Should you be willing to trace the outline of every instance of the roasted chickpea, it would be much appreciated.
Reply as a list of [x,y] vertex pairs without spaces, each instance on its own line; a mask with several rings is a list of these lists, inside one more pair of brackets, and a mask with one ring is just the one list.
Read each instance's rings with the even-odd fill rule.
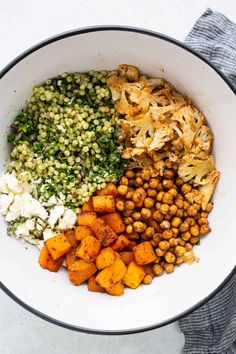
[[157,222],[162,222],[164,219],[164,215],[159,212],[161,211],[158,210],[154,212],[152,216],[154,220],[159,221]]
[[159,207],[161,208],[159,209],[162,214],[164,215],[168,214],[169,209],[169,205],[167,204],[163,204]]
[[158,179],[152,178],[149,180],[149,184],[150,188],[156,189],[157,188],[159,183]]
[[174,262],[176,258],[174,254],[168,251],[167,251],[164,257],[166,261],[166,262],[170,263],[174,263]]
[[191,206],[189,202],[188,201],[184,201],[183,204],[183,209],[186,210]]
[[184,240],[179,238],[178,241],[179,245],[181,246],[185,246],[185,241]]
[[176,215],[176,217],[178,217],[182,218],[184,215],[184,210],[182,209],[178,209]]
[[135,182],[134,180],[134,185],[138,187],[142,186],[143,185],[143,181],[141,177],[136,177]]
[[157,264],[156,263],[153,267],[153,271],[156,276],[161,276],[163,273],[163,267],[161,265]]
[[[158,191],[163,191],[163,184],[160,182],[159,181],[157,188]],[[149,185],[150,185],[150,184],[149,183]]]
[[142,219],[142,216],[140,212],[134,211],[136,212],[133,212],[131,216],[132,216],[132,218],[136,221],[138,221]]
[[200,216],[206,218],[208,217],[208,213],[206,212],[201,212]]
[[149,209],[153,207],[155,202],[154,201],[152,198],[148,197],[144,199],[144,207]]
[[205,225],[201,225],[200,228],[200,234],[203,235],[207,234],[207,233],[211,232],[211,229],[209,225],[203,224]]
[[170,169],[165,169],[164,172],[164,178],[167,179],[173,179],[174,175],[174,171]]
[[198,224],[201,225],[205,225],[203,224],[208,225],[209,223],[209,222],[207,218],[200,217],[198,220]]
[[134,210],[124,210],[122,213],[122,214],[124,217],[128,217],[131,216],[131,215],[133,211]]
[[135,179],[129,179],[129,187],[133,187],[134,185],[134,183]]
[[155,233],[154,227],[149,226],[149,227],[146,228],[145,233],[148,238],[154,237],[153,236]]
[[171,205],[169,208],[169,209],[168,213],[172,216],[174,216],[177,212],[178,209],[176,205]]
[[175,181],[176,185],[179,187],[183,186],[184,182],[182,179],[183,178],[177,177]]
[[121,185],[125,185],[128,186],[129,182],[127,177],[123,176],[122,178],[121,176],[120,183]]
[[131,217],[125,217],[124,220],[124,224],[127,225],[134,223],[133,222],[133,218]]
[[134,192],[133,190],[129,189],[126,194],[125,197],[127,199],[132,199]]
[[149,188],[149,184],[146,182],[145,182],[142,187],[146,190]]
[[171,229],[173,232],[173,237],[176,237],[179,233],[179,229],[174,227],[171,228]]
[[162,204],[161,202],[156,202],[155,205],[156,210],[159,210]]
[[141,234],[141,239],[142,241],[146,241],[149,240],[149,237],[144,233]]
[[170,247],[170,243],[167,241],[160,241],[159,245],[158,245],[161,250],[165,251],[169,249]]
[[197,203],[194,203],[194,205],[198,211],[199,212],[201,208],[201,205]]
[[167,192],[163,194],[162,202],[167,204],[172,205],[173,203],[173,198],[172,194],[171,194]]
[[196,216],[198,212],[197,208],[193,205],[191,206],[187,209],[187,214],[191,217],[192,217]]
[[184,204],[183,200],[181,200],[178,196],[178,199],[176,199],[175,204],[178,208],[178,209],[182,209]]
[[179,217],[175,217],[173,218],[171,223],[172,227],[174,227],[178,228],[182,222],[182,219]]
[[162,202],[163,197],[164,193],[164,191],[160,191],[157,195],[156,199],[158,200],[156,201]]
[[159,223],[156,221],[152,219],[150,220],[149,221],[149,225],[153,227],[154,227],[155,232],[159,232],[158,233],[162,232],[162,228],[161,230]]
[[160,248],[156,248],[155,251],[156,255],[159,257],[160,257],[164,256],[165,252],[166,251],[161,250]]
[[135,176],[135,174],[133,170],[128,170],[125,172],[125,176],[129,179],[133,179]]
[[185,245],[186,252],[187,252],[191,251],[193,247],[191,243],[187,242]]
[[119,211],[123,211],[125,206],[124,202],[121,200],[117,200],[116,203],[116,209]]
[[167,229],[163,231],[162,236],[163,239],[169,239],[173,237],[173,231],[171,229]]
[[161,259],[161,257],[157,256],[156,257],[155,261],[152,262],[155,263],[157,264],[160,263]]
[[141,172],[141,176],[142,180],[149,180],[151,176],[151,174],[150,170],[142,170]]
[[161,229],[166,230],[170,228],[170,226],[171,226],[169,221],[167,220],[163,220],[160,224]]
[[136,220],[133,224],[133,228],[135,232],[139,232],[140,233],[144,232],[147,226],[143,222],[137,221]]
[[191,236],[190,232],[186,231],[188,232],[183,232],[181,236],[184,241],[188,241],[189,240]]
[[206,207],[206,209],[205,207],[206,212],[210,213],[212,211],[213,207],[213,203],[209,202]]
[[173,238],[173,237],[169,239],[170,246],[172,247],[176,247],[178,244],[178,239],[177,238]]
[[175,251],[174,251],[177,256],[183,256],[186,252],[186,248],[182,246],[177,245],[175,248]]
[[199,242],[199,237],[195,237],[193,236],[188,240],[193,244],[195,244]]
[[186,194],[190,192],[191,192],[192,188],[190,184],[185,183],[185,184],[182,185],[181,190],[184,194]]
[[194,226],[196,224],[195,219],[191,217],[187,217],[186,219],[186,223],[187,222],[189,226]]
[[161,240],[161,235],[157,233],[156,232],[153,236],[153,241],[154,241],[157,246]]
[[[154,240],[153,242],[153,239],[149,241],[154,248],[158,245],[156,244]],[[158,262],[157,261],[157,263],[158,263]]]
[[198,237],[200,233],[199,226],[197,225],[192,226],[190,228],[190,232],[192,236]]
[[166,214],[165,216],[165,220],[169,220],[168,221],[172,219],[172,216],[170,214]]
[[181,223],[179,227],[179,231],[182,233],[187,232],[189,229],[189,224],[185,221]]
[[154,189],[148,188],[147,191],[147,195],[150,197],[155,198],[157,194],[157,191]]
[[163,181],[162,181],[164,189],[171,189],[173,186],[173,181],[169,179],[163,179]]
[[119,185],[117,189],[118,189],[118,193],[121,195],[126,195],[126,194],[128,191],[128,187],[125,185]]
[[133,231],[133,226],[130,224],[126,226],[126,232],[129,234],[133,233],[134,229]]
[[166,273],[172,273],[174,270],[174,265],[169,263],[166,263],[164,266],[164,271],[165,269]]
[[130,210],[136,209],[135,208],[135,203],[132,201],[127,201],[125,204],[125,209]]
[[143,279],[143,283],[147,285],[151,284],[152,282],[153,277],[152,276],[151,274],[146,274],[144,278]]
[[146,208],[142,208],[141,210],[141,214],[144,219],[147,219],[151,217],[152,215],[152,214],[151,210]]
[[184,258],[180,256],[177,256],[175,262],[176,265],[179,265],[183,263],[184,262]]
[[178,192],[177,191],[175,188],[171,188],[171,190],[170,188],[168,192],[174,197],[176,196]]

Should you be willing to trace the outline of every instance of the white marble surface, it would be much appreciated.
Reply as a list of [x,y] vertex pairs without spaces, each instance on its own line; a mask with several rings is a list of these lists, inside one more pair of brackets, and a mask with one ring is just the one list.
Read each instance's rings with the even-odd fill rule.
[[[181,40],[185,37],[196,20],[207,7],[224,13],[236,22],[236,0],[148,0],[144,1],[138,0],[41,0],[37,2],[30,0],[0,0],[0,43],[1,47],[0,64],[0,70],[11,60],[30,46],[54,34],[79,27],[101,24],[121,24],[142,27],[161,32]],[[184,340],[177,323],[155,330],[140,334],[121,336],[98,336],[79,333],[62,328],[56,326],[36,317],[22,308],[2,292],[0,292],[0,354],[7,354],[62,354],[66,353],[74,354],[178,354],[182,352]]]

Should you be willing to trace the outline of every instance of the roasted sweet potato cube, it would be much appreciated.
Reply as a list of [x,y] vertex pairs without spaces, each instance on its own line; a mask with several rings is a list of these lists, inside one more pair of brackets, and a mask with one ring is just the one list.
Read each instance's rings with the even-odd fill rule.
[[82,212],[90,212],[94,211],[93,205],[93,201],[91,196],[88,201],[83,204],[82,208]]
[[151,244],[148,240],[137,245],[133,248],[134,257],[137,264],[140,265],[145,265],[155,261],[156,257],[155,253]]
[[104,226],[100,228],[99,232],[99,236],[98,237],[101,241],[103,246],[106,247],[112,243],[117,237],[117,236],[114,232],[108,225],[104,225]]
[[129,251],[125,252],[121,252],[120,254],[121,260],[125,263],[123,264],[127,265],[131,262],[134,261],[134,257],[133,252]]
[[132,197],[136,205],[136,207],[141,208],[143,204],[144,200],[145,199],[147,194],[145,190],[141,187],[140,187],[136,189],[133,194],[133,197]]
[[95,264],[93,263],[89,263],[81,259],[76,261],[70,266],[70,267],[68,271],[69,278],[75,285],[79,285],[88,279],[94,274],[96,273],[97,269]]
[[130,241],[125,235],[121,235],[117,237],[115,241],[111,244],[111,248],[116,251],[120,251],[128,247],[130,243]]
[[105,222],[100,218],[98,218],[93,221],[93,222],[90,226],[91,231],[92,231],[99,240],[101,240],[102,236],[101,231],[100,233],[101,226],[102,228],[105,224]]
[[75,230],[73,229],[69,229],[65,231],[65,235],[70,243],[72,243],[70,244],[74,247],[78,245],[78,241],[75,236]]
[[104,293],[105,291],[105,289],[100,286],[96,281],[96,275],[91,276],[88,280],[87,287],[89,291],[94,292],[99,292]]
[[127,270],[126,266],[120,258],[117,258],[112,265],[106,268],[99,272],[96,278],[96,280],[99,284],[101,286],[105,288],[109,288],[124,278],[125,275]]
[[134,232],[129,234],[125,233],[125,236],[130,240],[139,240],[140,237],[138,233],[136,232]]
[[105,289],[108,294],[116,296],[120,296],[124,294],[124,285],[121,280],[120,282],[119,280],[119,282],[115,284],[109,288],[107,288]]
[[60,258],[56,260],[53,260],[49,252],[46,247],[47,246],[44,246],[41,251],[39,257],[39,261],[38,259],[39,264],[42,268],[47,269],[52,272],[57,272],[60,268],[62,265],[63,261],[63,257]]
[[103,196],[93,196],[93,203],[94,211],[100,213],[111,213],[115,212],[115,201],[113,196],[111,195],[107,195]]
[[62,233],[46,240],[45,243],[46,246],[53,260],[57,260],[58,259],[68,252],[72,247],[71,243],[69,242],[67,236],[66,238],[65,234]]
[[94,212],[83,212],[79,214],[78,215],[78,220],[77,218],[78,224],[79,225],[86,226],[90,226],[96,218],[96,213]]
[[96,259],[96,265],[99,270],[103,269],[107,267],[108,267],[113,264],[116,258],[116,255],[114,251],[109,247],[102,249],[98,255]]
[[74,247],[66,254],[65,258],[66,262],[66,266],[68,270],[72,264],[77,260],[76,253],[76,247]]
[[120,233],[124,232],[125,228],[125,225],[121,216],[118,212],[114,212],[116,213],[110,213],[102,216],[100,217],[104,220],[106,224],[112,228],[114,232],[119,234]]
[[132,261],[128,266],[127,272],[123,280],[124,284],[128,286],[129,287],[134,289],[138,287],[142,281],[145,275],[145,268],[136,264],[136,263]]
[[115,198],[118,194],[117,188],[115,184],[111,182],[109,182],[104,189],[97,191],[97,195],[100,196],[109,195],[113,195]]
[[81,226],[76,226],[75,229],[75,236],[76,240],[80,241],[84,238],[88,236],[92,236],[93,235],[92,232],[88,226],[84,226],[80,225]]
[[98,240],[93,236],[86,236],[86,237],[82,239],[81,243],[77,249],[76,252],[76,256],[80,258],[81,258],[87,262],[93,262],[96,258],[100,250],[101,246],[101,242]]

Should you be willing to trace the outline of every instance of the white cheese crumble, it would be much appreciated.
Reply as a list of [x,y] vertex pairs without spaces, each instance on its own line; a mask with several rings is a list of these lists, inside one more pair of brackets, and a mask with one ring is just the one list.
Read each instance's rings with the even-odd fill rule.
[[74,225],[76,223],[77,217],[76,213],[71,210],[72,209],[65,208],[65,212],[63,216],[60,220],[58,226],[59,229],[63,230],[67,229],[71,229]]
[[59,206],[55,206],[52,210],[49,217],[47,221],[50,227],[53,228],[56,223],[58,220],[63,214],[65,209],[64,206],[60,205]]

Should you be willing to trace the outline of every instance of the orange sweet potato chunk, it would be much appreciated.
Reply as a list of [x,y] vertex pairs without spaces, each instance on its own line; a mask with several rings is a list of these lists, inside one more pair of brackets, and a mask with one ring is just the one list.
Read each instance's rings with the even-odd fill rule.
[[90,212],[94,211],[93,205],[93,201],[91,196],[88,201],[83,204],[82,208],[82,212]]
[[99,270],[103,269],[107,267],[108,267],[114,263],[116,256],[114,251],[109,247],[102,249],[98,255],[96,259],[96,265]]
[[117,258],[112,265],[106,268],[99,272],[96,278],[96,280],[100,286],[104,287],[105,288],[109,288],[124,278],[125,275],[127,270],[126,266],[120,258]]
[[95,264],[93,263],[89,263],[81,259],[76,261],[69,267],[68,274],[70,280],[75,284],[73,285],[79,285],[88,279],[94,274],[96,273],[97,269]]
[[125,265],[127,265],[131,262],[134,261],[134,257],[133,252],[129,251],[125,252],[121,252],[120,255],[121,260],[123,261]]
[[57,260],[58,259],[68,252],[72,247],[71,243],[69,242],[67,236],[66,238],[65,234],[61,233],[45,241],[45,244],[53,260]]
[[66,262],[66,266],[68,270],[72,264],[77,260],[76,253],[76,247],[74,247],[66,254],[65,258]]
[[98,234],[98,237],[101,241],[103,246],[106,247],[110,245],[117,237],[116,233],[107,225],[100,227]]
[[100,250],[101,246],[101,242],[98,240],[93,236],[86,236],[86,237],[82,239],[81,243],[77,249],[76,252],[76,256],[83,259],[84,261],[89,262],[93,262],[96,258]]
[[120,251],[126,248],[130,245],[130,241],[125,235],[121,235],[117,237],[115,241],[111,244],[111,248],[114,250],[119,252]]
[[51,256],[46,247],[47,246],[44,246],[41,251],[39,257],[39,261],[38,259],[39,264],[42,268],[47,269],[52,272],[57,272],[60,268],[62,265],[63,261],[63,257],[60,258],[56,260],[53,260]]
[[115,184],[111,182],[109,182],[104,189],[97,191],[97,195],[100,196],[109,195],[113,195],[114,197],[118,196],[118,192],[117,188]]
[[79,214],[78,215],[78,219],[77,217],[78,225],[86,226],[90,226],[96,218],[96,213],[94,212],[83,212]]
[[93,196],[93,203],[94,211],[100,213],[111,213],[115,212],[115,200],[113,196],[111,195],[107,195],[103,196]]
[[115,284],[109,288],[107,288],[105,289],[108,294],[115,296],[120,296],[124,294],[124,285],[121,280],[120,282],[119,280],[119,282]]
[[96,281],[96,275],[91,276],[88,280],[87,287],[89,291],[93,292],[97,292],[104,293],[105,291],[105,289],[100,286]]
[[78,245],[78,241],[75,236],[75,230],[73,229],[69,229],[65,231],[65,235],[72,246],[75,247]]
[[145,265],[155,261],[156,257],[156,255],[150,242],[148,240],[137,245],[133,248],[134,257],[137,264],[140,265]]
[[101,231],[100,233],[100,228],[104,226],[105,226],[105,222],[100,218],[96,218],[90,226],[91,231],[94,233],[97,239],[101,240],[102,236]]
[[142,281],[146,273],[144,267],[138,265],[134,262],[132,262],[128,265],[128,269],[126,274],[123,280],[124,284],[128,286],[129,287],[134,289],[138,287]]
[[112,228],[114,232],[118,234],[124,232],[125,228],[125,225],[121,216],[118,212],[114,212],[114,213],[107,214],[100,217],[105,221],[106,224]]
[[144,200],[145,199],[147,194],[145,190],[141,187],[140,187],[136,189],[133,194],[133,200],[135,200],[136,207],[141,208],[143,204]]
[[75,227],[75,236],[76,240],[80,241],[86,237],[88,236],[92,236],[93,235],[89,227],[88,226],[84,226],[80,225]]

